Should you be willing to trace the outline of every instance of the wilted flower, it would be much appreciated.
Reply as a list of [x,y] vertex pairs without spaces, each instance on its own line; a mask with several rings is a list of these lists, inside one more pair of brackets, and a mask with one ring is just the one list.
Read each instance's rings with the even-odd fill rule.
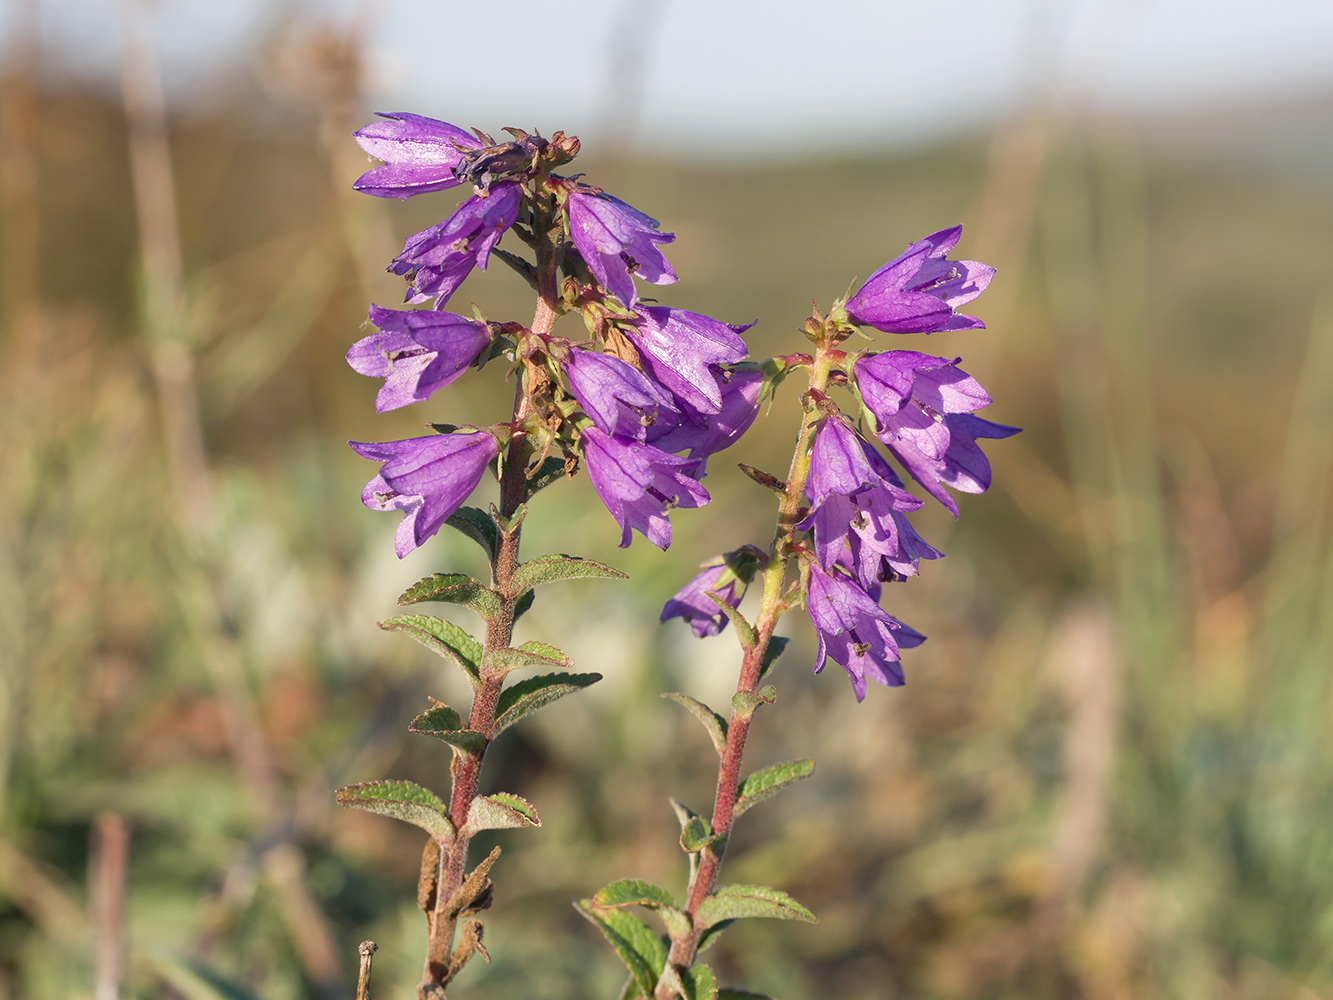
[[944,257],[956,244],[961,234],[961,225],[932,234],[913,244],[901,255],[879,268],[846,303],[846,311],[853,322],[891,333],[924,333],[985,327],[978,318],[956,313],[956,309],[977,297],[985,289],[995,272],[993,267],[974,261],[950,261]]
[[656,284],[667,284],[677,281],[676,274],[657,246],[674,241],[674,234],[658,232],[658,221],[610,195],[575,192],[568,197],[568,215],[571,241],[603,288],[615,295],[627,307],[633,307],[638,299],[632,274]]
[[667,515],[673,507],[695,508],[710,501],[709,493],[682,470],[691,463],[650,445],[609,435],[594,426],[583,430],[581,444],[589,476],[600,498],[622,529],[621,548],[630,545],[631,529],[640,531],[653,545],[665,550],[671,542],[671,527]]
[[659,411],[676,414],[676,408],[669,394],[624,361],[603,353],[573,349],[564,364],[571,390],[583,409],[604,432],[643,441],[649,426],[654,424]]
[[487,193],[474,195],[461,203],[449,219],[409,238],[402,253],[395,257],[389,269],[392,273],[410,276],[412,287],[407,300],[418,304],[436,298],[436,308],[446,303],[475,267],[486,269],[490,253],[503,234],[516,220],[522,200],[523,186],[514,180],[494,183]]
[[384,161],[384,165],[370,170],[359,177],[353,186],[355,190],[375,196],[405,199],[414,195],[448,189],[461,183],[453,171],[465,154],[459,149],[481,149],[483,144],[472,134],[452,124],[410,113],[380,114],[384,121],[375,122],[354,133],[354,138],[366,153]]
[[400,558],[435,534],[446,519],[464,503],[479,483],[489,463],[499,453],[496,439],[487,432],[436,435],[381,443],[348,442],[360,456],[384,463],[379,474],[370,481],[362,494],[363,504],[375,510],[402,509],[412,526],[410,534],[401,526],[396,536],[396,549]]
[[[745,588],[739,586],[740,581],[724,562],[703,569],[682,588],[664,605],[660,618],[661,623],[678,616],[688,622],[697,637],[718,635],[726,625],[728,620],[715,602],[707,596],[710,591],[714,592],[733,608],[739,606]],[[720,578],[725,574],[731,577],[726,583],[719,585]]]
[[357,373],[386,380],[376,396],[376,412],[384,412],[427,399],[433,392],[455,380],[492,340],[486,322],[466,319],[453,313],[423,310],[393,310],[371,305],[368,318],[381,331],[357,341],[347,353],[347,362]]

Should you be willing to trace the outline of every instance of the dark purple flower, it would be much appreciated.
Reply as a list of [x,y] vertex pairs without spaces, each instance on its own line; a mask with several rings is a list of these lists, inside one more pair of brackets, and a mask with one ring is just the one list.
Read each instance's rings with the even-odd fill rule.
[[665,550],[671,542],[671,527],[667,515],[673,507],[695,508],[710,501],[709,493],[682,470],[691,463],[650,445],[609,435],[594,426],[583,430],[581,444],[590,479],[600,498],[622,529],[621,548],[630,545],[631,529],[640,531],[651,543]]
[[488,465],[498,452],[497,440],[489,432],[445,434],[379,443],[348,442],[360,456],[384,463],[379,474],[368,483],[362,494],[362,503],[374,510],[400,509],[406,511],[404,521],[411,524],[410,532],[401,525],[396,535],[396,551],[400,558],[435,534],[446,519],[462,505],[479,483]]
[[[705,477],[707,458],[733,445],[750,427],[757,415],[759,395],[763,384],[763,373],[759,371],[734,371],[716,379],[721,397],[721,410],[712,414],[693,413],[660,421],[649,429],[646,440],[665,451],[678,453],[687,449],[692,466],[685,471],[698,481]],[[681,410],[692,411],[688,404],[681,403]]]
[[571,241],[599,283],[628,307],[633,307],[638,299],[632,274],[655,284],[668,284],[677,280],[676,274],[657,246],[674,241],[674,234],[658,232],[658,221],[610,195],[575,192],[569,195],[567,206]]
[[722,393],[718,378],[710,366],[741,362],[748,354],[748,349],[739,335],[753,324],[734,326],[697,313],[661,306],[635,308],[636,322],[622,330],[637,349],[645,373],[672,392],[677,398],[702,414],[718,413],[722,406]]
[[354,137],[362,150],[385,163],[360,176],[354,184],[354,189],[374,196],[404,199],[422,193],[444,190],[460,184],[453,171],[464,155],[460,149],[480,149],[483,145],[475,136],[452,124],[409,113],[380,114],[384,121],[375,122],[355,132]]
[[433,392],[455,380],[492,340],[487,324],[446,312],[413,310],[403,311],[370,306],[369,319],[380,331],[357,342],[347,353],[347,362],[357,373],[386,380],[376,396],[376,412],[384,412],[427,399]]
[[996,269],[977,261],[948,261],[945,256],[957,243],[961,233],[961,225],[935,233],[912,245],[901,255],[878,269],[845,304],[852,322],[892,333],[919,333],[980,328],[985,325],[978,319],[954,311],[978,296],[990,281]]
[[820,508],[831,495],[847,497],[880,483],[882,479],[871,466],[861,439],[847,424],[841,414],[825,416],[816,430],[810,461],[810,468],[806,489],[813,510]]
[[807,608],[818,635],[819,649],[814,672],[821,673],[829,656],[842,665],[851,677],[858,701],[864,700],[868,679],[887,686],[901,686],[904,682],[898,650],[919,645],[926,637],[883,611],[867,593],[851,579],[839,573],[826,573],[816,564],[811,564],[809,572],[806,600]]
[[[733,608],[739,605],[744,592],[741,582],[725,562],[705,568],[674,595],[664,606],[659,621],[664,622],[674,617],[680,617],[689,623],[696,636],[700,638],[719,634],[729,621],[715,602],[706,595],[710,591],[715,592]],[[731,578],[719,586],[719,580],[725,574]]]
[[679,415],[670,395],[630,365],[611,355],[577,349],[572,350],[564,365],[573,394],[585,412],[606,433],[643,441],[649,427],[655,424],[659,413]]
[[402,253],[395,258],[389,269],[392,273],[410,276],[412,287],[406,301],[421,303],[435,298],[435,308],[443,306],[476,266],[486,270],[490,252],[503,234],[516,220],[522,200],[523,188],[517,181],[495,182],[485,194],[474,195],[465,200],[446,221],[409,237]]

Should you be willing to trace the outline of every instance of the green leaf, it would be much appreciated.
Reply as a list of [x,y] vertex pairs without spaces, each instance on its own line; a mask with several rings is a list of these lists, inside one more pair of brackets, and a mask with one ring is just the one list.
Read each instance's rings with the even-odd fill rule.
[[542,825],[534,807],[519,796],[509,793],[501,792],[488,796],[479,796],[474,798],[469,808],[466,827],[469,834],[486,829],[510,829]]
[[631,905],[678,907],[676,901],[668,891],[645,880],[633,879],[623,879],[609,884],[598,891],[590,900],[594,905],[604,907],[617,907]]
[[408,726],[410,732],[434,737],[443,741],[471,756],[478,756],[486,746],[486,738],[484,734],[464,727],[461,718],[455,710],[445,705],[439,705],[416,717]]
[[702,817],[696,815],[691,817],[684,825],[680,839],[682,849],[689,854],[695,854],[705,849],[725,842],[726,837],[722,834],[714,834],[711,829],[711,825]]
[[738,691],[732,698],[732,708],[739,715],[746,718],[750,717],[760,704],[765,703],[758,693],[747,691]]
[[560,650],[552,645],[540,641],[532,640],[521,644],[517,649],[543,657],[563,668],[567,668],[573,665],[572,661]]
[[565,461],[562,457],[552,456],[546,458],[538,468],[528,474],[528,492],[529,498],[541,490],[565,477]]
[[535,591],[529,590],[520,597],[515,603],[514,616],[515,623],[532,607],[535,597]]
[[[505,648],[492,650],[482,658],[482,674],[487,675],[506,674],[514,670],[530,667],[559,668],[569,666],[571,661],[557,649],[542,643],[527,643],[517,648]],[[554,652],[555,656],[545,655],[549,652]]]
[[706,928],[701,934],[696,950],[696,955],[701,954],[718,940],[724,931],[736,922],[729,919],[720,921]]
[[707,591],[706,594],[730,620],[736,628],[737,634],[743,648],[748,648],[754,645],[757,638],[753,628],[740,612],[729,604],[726,599],[711,591]]
[[752,773],[743,780],[739,787],[733,815],[737,818],[754,805],[774,795],[783,788],[812,774],[816,763],[810,758],[776,764]]
[[595,673],[583,674],[553,674],[530,678],[509,687],[502,692],[497,703],[495,720],[491,732],[492,738],[527,715],[567,695],[587,687],[601,679],[602,675]]
[[723,920],[756,917],[796,920],[816,922],[814,914],[787,894],[770,887],[746,885],[729,885],[720,887],[700,905],[696,919],[697,925],[706,927]]
[[513,577],[513,586],[518,594],[541,585],[568,579],[593,578],[628,579],[628,575],[601,562],[554,553],[537,557],[519,566]]
[[772,668],[777,659],[782,655],[790,640],[786,637],[772,636],[765,650],[758,679],[762,680]]
[[387,631],[402,631],[438,654],[454,660],[467,675],[474,688],[480,688],[480,664],[483,652],[483,646],[459,626],[432,616],[418,615],[400,615],[378,624],[380,628]]
[[454,839],[454,828],[447,814],[447,807],[433,792],[411,782],[402,780],[384,780],[351,785],[338,789],[335,793],[336,799],[341,805],[391,817],[415,825],[427,832],[442,844]]
[[499,595],[467,575],[438,573],[417,582],[400,596],[398,604],[402,606],[425,602],[446,602],[458,604],[468,607],[487,619],[496,615],[501,611],[501,601]]
[[661,694],[661,697],[680,704],[704,725],[717,752],[721,755],[725,747],[728,724],[727,720],[700,701],[684,694],[671,692]]
[[455,513],[446,519],[446,523],[476,542],[483,550],[489,560],[494,560],[498,545],[498,534],[494,520],[486,511],[477,508],[464,506],[459,508]]
[[661,938],[638,915],[619,909],[602,909],[595,906],[589,898],[575,902],[576,908],[600,930],[629,970],[641,995],[650,998],[666,963],[667,949]]
[[715,977],[710,967],[706,965],[698,965],[686,970],[679,977],[683,990],[685,1000],[717,1000],[718,991]]

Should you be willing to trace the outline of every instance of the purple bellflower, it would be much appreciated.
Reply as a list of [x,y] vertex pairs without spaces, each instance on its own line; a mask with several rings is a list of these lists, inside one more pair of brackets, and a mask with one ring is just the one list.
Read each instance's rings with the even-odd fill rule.
[[805,602],[820,643],[814,672],[821,673],[829,656],[843,666],[851,678],[858,702],[864,700],[868,679],[886,686],[902,686],[904,678],[899,658],[899,649],[919,645],[926,637],[882,610],[868,594],[852,580],[839,573],[826,573],[816,564],[811,564]]
[[353,186],[355,190],[379,197],[393,197],[405,200],[413,195],[449,189],[461,183],[453,172],[464,156],[464,149],[480,149],[484,145],[474,135],[452,124],[410,113],[379,113],[385,121],[375,122],[355,132],[354,139],[367,154],[384,161],[384,165],[374,168],[360,176]]
[[409,238],[402,253],[395,257],[389,269],[392,273],[410,276],[411,286],[406,301],[420,304],[434,298],[436,309],[446,303],[475,267],[486,270],[491,250],[517,218],[523,195],[522,185],[514,180],[493,183],[486,193],[473,195],[459,205],[450,218]]
[[676,273],[657,247],[675,240],[674,234],[659,232],[657,221],[616,198],[603,194],[575,192],[569,195],[567,206],[571,240],[599,283],[630,309],[635,305],[637,298],[633,275],[655,284],[668,284],[677,281]]
[[646,440],[665,451],[677,453],[688,449],[688,457],[692,465],[683,469],[697,481],[705,477],[707,458],[733,445],[750,427],[757,416],[764,375],[759,371],[733,371],[717,379],[722,406],[716,414],[701,414],[682,401],[679,407],[688,414],[677,420],[662,420],[649,429]]
[[655,424],[659,413],[679,414],[670,394],[630,365],[611,355],[577,349],[572,350],[564,366],[574,396],[587,415],[606,433],[643,442],[649,428]]
[[630,545],[632,529],[640,532],[654,545],[665,551],[671,540],[671,528],[667,513],[674,507],[693,508],[703,506],[711,499],[707,491],[683,471],[690,463],[653,446],[607,434],[594,425],[583,430],[581,444],[589,476],[599,497],[622,529],[621,548]]
[[368,318],[380,331],[357,342],[347,353],[348,364],[360,374],[385,379],[376,397],[376,411],[381,413],[427,399],[433,392],[457,379],[492,339],[486,322],[466,319],[453,313],[422,310],[393,310],[371,305]]
[[719,586],[719,580],[730,568],[723,562],[705,568],[676,593],[664,606],[660,618],[661,623],[677,616],[684,619],[691,627],[695,635],[700,638],[717,635],[725,628],[728,620],[715,602],[707,596],[708,592],[714,592],[733,608],[739,606],[745,587],[732,571],[729,581]]
[[958,308],[980,295],[995,274],[995,269],[979,262],[947,260],[945,255],[955,247],[961,234],[961,225],[932,234],[913,244],[902,254],[878,269],[846,303],[847,313],[853,322],[891,333],[922,333],[983,328],[985,323],[976,318],[955,312]]
[[446,519],[464,503],[479,483],[488,465],[498,452],[497,441],[491,434],[481,432],[437,435],[380,443],[348,442],[358,455],[383,463],[379,474],[368,483],[362,494],[362,503],[374,510],[400,509],[405,512],[404,522],[396,533],[396,550],[400,559],[437,532]]
[[876,434],[914,479],[957,517],[958,506],[944,486],[970,493],[983,493],[991,483],[990,464],[976,442],[977,438],[1003,438],[1018,433],[1019,429],[977,418],[971,412],[989,405],[992,400],[976,380],[957,367],[958,362],[910,351],[892,351],[860,358],[853,368],[864,405],[876,419]]
[[754,324],[735,326],[698,313],[666,307],[636,307],[636,322],[622,330],[638,351],[644,372],[694,410],[704,414],[716,414],[722,409],[722,389],[711,365],[738,363],[748,357],[748,349],[739,335]]
[[818,510],[833,494],[847,497],[879,484],[882,479],[872,467],[861,439],[847,424],[841,413],[824,417],[817,428],[811,453],[809,478],[806,487],[812,510]]

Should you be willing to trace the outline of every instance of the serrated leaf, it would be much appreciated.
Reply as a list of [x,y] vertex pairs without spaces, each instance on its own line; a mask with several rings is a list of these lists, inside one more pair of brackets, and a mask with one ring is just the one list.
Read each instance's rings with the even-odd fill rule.
[[757,638],[753,628],[741,613],[730,605],[725,598],[711,591],[707,591],[706,595],[711,599],[734,625],[739,639],[743,648],[748,648],[754,645]]
[[636,879],[621,879],[607,885],[596,892],[590,900],[595,906],[616,907],[631,905],[656,906],[677,906],[675,899],[668,891],[647,881]]
[[534,806],[517,795],[502,792],[487,796],[479,796],[474,798],[469,808],[466,829],[471,834],[483,829],[511,829],[542,825]]
[[443,844],[454,839],[454,828],[447,814],[447,807],[433,792],[409,781],[401,780],[382,780],[346,786],[335,791],[335,798],[341,805],[391,817],[418,826]]
[[474,688],[480,688],[480,664],[483,653],[483,645],[457,625],[432,616],[420,615],[399,615],[378,624],[382,630],[404,632],[439,655],[452,659],[468,676]]
[[814,914],[787,894],[770,887],[747,885],[728,885],[720,887],[700,905],[696,918],[697,925],[706,927],[723,920],[756,917],[796,920],[816,922]]
[[514,618],[515,624],[532,607],[535,597],[535,592],[530,590],[525,593],[516,601],[514,611]]
[[601,931],[628,969],[641,995],[650,998],[666,962],[667,949],[660,937],[637,915],[620,909],[601,909],[594,906],[590,899],[575,901],[576,908]]
[[418,582],[403,593],[397,603],[402,606],[425,602],[445,602],[459,604],[470,608],[485,618],[492,618],[501,611],[501,601],[499,595],[467,575],[437,573]]
[[736,922],[731,919],[720,921],[706,928],[700,936],[695,955],[701,954],[715,943],[726,929]]
[[[524,648],[533,646],[525,643],[523,647],[495,649],[485,654],[482,661],[482,675],[506,674],[514,670],[530,667],[549,668],[559,668],[567,666],[570,662],[564,654],[545,644],[537,644],[537,648]],[[544,654],[550,649],[557,654],[556,658]]]
[[541,490],[565,477],[565,461],[562,457],[552,456],[546,458],[538,468],[529,474],[528,483],[528,492],[529,498]]
[[555,646],[540,641],[532,640],[521,644],[517,649],[543,657],[563,668],[571,667],[573,663],[571,659]]
[[706,965],[698,965],[685,970],[679,977],[685,1000],[717,1000],[718,991],[715,977],[710,967]]
[[754,805],[774,795],[783,788],[812,774],[816,763],[810,759],[802,759],[773,765],[755,772],[746,777],[737,789],[738,794],[733,815],[737,818]]
[[761,664],[759,679],[762,680],[772,668],[777,659],[781,656],[790,641],[788,637],[772,636],[768,643]]
[[414,718],[408,727],[410,732],[434,737],[445,742],[469,755],[478,756],[486,746],[486,738],[484,734],[464,727],[461,718],[455,710],[441,704]]
[[626,573],[605,564],[591,560],[554,553],[537,557],[519,566],[513,577],[513,586],[516,592],[520,593],[538,586],[567,579],[592,578],[629,579]]
[[719,756],[724,751],[728,727],[727,720],[700,701],[684,694],[672,692],[661,694],[661,697],[675,702],[683,707],[703,724]]
[[682,849],[687,853],[694,854],[725,841],[726,837],[722,834],[714,834],[708,821],[697,815],[691,817],[684,826],[680,839]]
[[583,674],[553,674],[530,678],[509,687],[502,692],[497,703],[495,720],[491,732],[492,738],[527,715],[567,695],[587,687],[602,679],[602,675],[595,673]]
[[486,511],[477,508],[464,506],[459,508],[446,519],[446,523],[471,539],[481,547],[489,560],[494,560],[498,545],[498,534],[494,520]]

